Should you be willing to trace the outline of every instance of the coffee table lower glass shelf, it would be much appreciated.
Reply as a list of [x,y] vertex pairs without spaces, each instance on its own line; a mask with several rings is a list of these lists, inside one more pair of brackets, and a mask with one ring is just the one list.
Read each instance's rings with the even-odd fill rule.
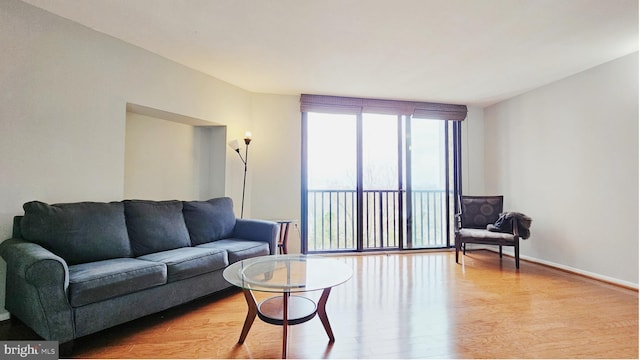
[[[295,296],[289,296],[288,303],[287,319],[288,325],[295,325],[303,323],[312,319],[317,313],[317,307],[315,301],[303,296]],[[275,325],[284,325],[284,314],[283,312],[284,296],[276,296],[267,299],[258,304],[258,317],[265,322]]]
[[[235,263],[226,268],[223,275],[226,280],[234,285],[242,288],[248,307],[248,311],[238,343],[243,343],[256,316],[267,323],[283,326],[282,358],[286,358],[288,341],[288,325],[294,325],[303,323],[312,319],[318,314],[331,343],[335,340],[326,312],[326,304],[332,287],[342,284],[351,278],[353,271],[343,262],[334,259],[318,256],[296,255],[272,255],[243,260]],[[257,304],[252,291],[278,293],[282,295],[271,297]],[[291,294],[311,291],[322,290],[321,296],[317,303],[308,297]]]

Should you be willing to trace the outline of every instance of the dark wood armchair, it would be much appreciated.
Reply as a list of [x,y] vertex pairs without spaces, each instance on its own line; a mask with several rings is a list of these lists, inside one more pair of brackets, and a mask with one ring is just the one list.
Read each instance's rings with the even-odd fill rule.
[[518,226],[514,220],[509,227],[512,231],[507,233],[487,230],[487,225],[493,225],[498,219],[503,211],[503,196],[499,196],[461,196],[459,201],[460,205],[460,212],[456,214],[455,227],[455,241],[456,263],[459,263],[459,253],[462,248],[464,256],[466,253],[466,244],[470,243],[499,246],[499,254],[502,259],[502,246],[514,246],[515,265],[519,270],[519,241]]

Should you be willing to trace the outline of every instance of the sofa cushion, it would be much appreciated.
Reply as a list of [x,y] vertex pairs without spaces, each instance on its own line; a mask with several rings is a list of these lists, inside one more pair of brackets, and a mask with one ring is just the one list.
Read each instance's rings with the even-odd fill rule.
[[203,248],[222,249],[226,251],[228,255],[228,260],[230,264],[234,263],[238,261],[252,257],[267,255],[269,255],[269,245],[267,242],[236,239],[233,238],[229,239],[225,239],[216,241],[209,243],[198,245],[197,248]]
[[135,256],[139,256],[157,252],[190,246],[189,234],[187,230],[182,212],[182,201],[176,201],[125,200],[124,205],[127,227],[132,249]]
[[167,280],[167,272],[166,265],[162,263],[146,261],[130,258],[119,258],[75,265],[69,267],[69,299],[72,306],[77,307],[156,286],[165,284]]
[[224,268],[229,264],[227,258],[225,251],[221,249],[209,248],[210,249],[200,248],[186,247],[145,255],[137,259],[164,263],[167,267],[168,277],[167,282],[172,282],[192,277]]
[[23,205],[25,213],[20,222],[21,232],[24,239],[39,244],[64,259],[69,265],[123,257],[132,257],[132,252],[127,231],[123,204],[119,202],[104,203],[96,202],[87,202],[56,204],[50,205],[36,200]]
[[193,246],[225,238],[230,237],[235,227],[236,219],[233,209],[233,203],[229,197],[212,199],[207,201],[189,201],[183,203],[183,212],[185,221],[191,240]]

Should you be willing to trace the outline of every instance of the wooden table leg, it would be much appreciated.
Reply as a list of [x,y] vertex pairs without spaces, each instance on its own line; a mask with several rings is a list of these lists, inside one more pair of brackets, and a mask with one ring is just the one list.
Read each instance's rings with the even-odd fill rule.
[[326,303],[330,294],[331,288],[325,288],[323,291],[318,303],[317,313],[323,325],[331,343],[335,341],[334,335],[329,323],[328,317],[326,311]]
[[258,312],[257,305],[254,297],[250,290],[246,289],[242,289],[248,306],[248,311],[243,327],[238,343],[242,344],[245,340]]
[[279,253],[282,254],[288,254],[288,234],[289,230],[290,222],[282,222],[281,221],[280,226],[278,245]]
[[283,360],[287,358],[288,332],[288,305],[290,293],[288,292],[284,292],[283,295],[283,339],[282,356]]

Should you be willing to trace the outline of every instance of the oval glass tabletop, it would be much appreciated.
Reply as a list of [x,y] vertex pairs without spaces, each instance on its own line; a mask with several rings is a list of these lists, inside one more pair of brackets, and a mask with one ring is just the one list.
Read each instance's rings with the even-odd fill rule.
[[296,254],[294,255],[271,255],[246,259],[235,263],[227,267],[223,273],[224,278],[233,285],[250,290],[269,292],[297,292],[310,291],[328,288],[338,285],[350,279],[353,273],[352,269],[343,262],[336,259],[318,256]]

